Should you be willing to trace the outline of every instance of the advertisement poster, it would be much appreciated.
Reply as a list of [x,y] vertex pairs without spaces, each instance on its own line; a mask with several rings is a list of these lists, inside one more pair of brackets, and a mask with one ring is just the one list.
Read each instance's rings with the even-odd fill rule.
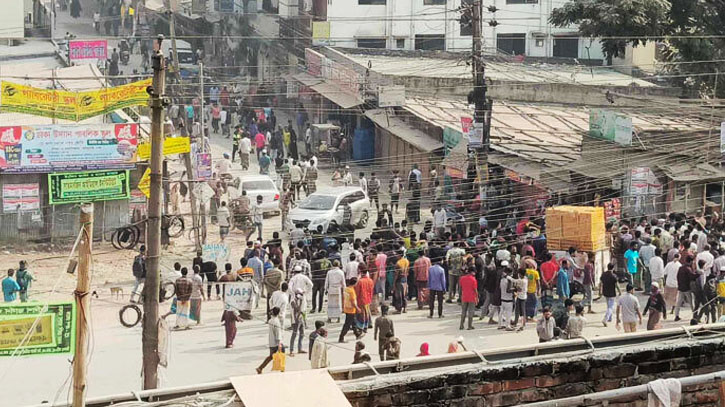
[[48,174],[49,190],[49,200],[50,204],[61,204],[100,201],[122,199],[128,199],[130,196],[129,181],[129,172],[126,170],[111,170],[106,171]]
[[229,283],[223,284],[224,292],[224,309],[234,311],[248,311],[254,308],[255,298],[253,285],[249,282],[239,282],[237,283]]
[[144,173],[138,183],[137,188],[146,198],[150,198],[150,172],[151,172],[150,168],[146,168],[145,172]]
[[212,175],[212,160],[211,153],[200,153],[196,155],[196,178],[200,180],[204,180],[211,179]]
[[634,130],[632,118],[616,112],[602,109],[591,109],[589,123],[589,136],[612,141],[623,146],[630,146]]
[[608,219],[614,218],[619,219],[621,216],[621,204],[619,198],[613,198],[612,200],[604,202],[605,219],[610,220]]
[[0,91],[2,95],[0,110],[4,112],[14,112],[74,121],[78,121],[131,106],[148,104],[149,96],[146,90],[151,84],[151,79],[147,79],[120,86],[88,91],[75,91],[55,90],[38,88],[5,81],[0,84]]
[[14,213],[18,211],[38,211],[40,208],[40,201],[39,184],[34,184],[4,184],[2,188],[3,213]]
[[[75,345],[76,310],[73,302],[64,302],[60,303],[49,303],[46,308],[43,303],[29,303],[18,305],[0,305],[0,356],[21,355],[44,355],[73,354]],[[29,338],[24,341],[26,333],[33,331]],[[19,351],[15,350],[24,342]]]
[[133,168],[136,160],[139,124],[131,123],[120,124],[56,125],[22,126],[0,127],[0,170],[11,173],[45,173],[63,171],[73,171],[105,169]]
[[[174,137],[164,139],[163,152],[164,156],[175,154],[189,153],[191,149],[190,144],[190,139],[187,137]],[[141,160],[146,160],[150,158],[151,150],[151,145],[148,143],[143,143],[138,146],[138,158]]]
[[89,41],[69,41],[69,57],[71,61],[91,59],[96,60],[104,60],[108,58],[107,51],[107,40],[93,40]]

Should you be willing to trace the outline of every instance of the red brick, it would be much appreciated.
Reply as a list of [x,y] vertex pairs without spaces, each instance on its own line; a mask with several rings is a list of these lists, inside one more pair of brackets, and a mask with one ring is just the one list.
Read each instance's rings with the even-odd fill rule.
[[524,403],[535,402],[544,400],[549,397],[549,391],[544,389],[530,389],[528,390],[524,390],[519,393],[520,397],[520,402]]
[[471,387],[468,394],[474,396],[484,395],[496,393],[500,392],[502,388],[502,384],[499,382],[486,382],[484,383],[478,384]]
[[566,382],[567,377],[560,375],[555,377],[549,376],[543,376],[537,377],[535,383],[536,387],[551,387],[559,385]]
[[531,388],[535,386],[535,378],[527,378],[513,381],[503,381],[503,391],[515,390],[526,389]]
[[718,391],[700,391],[695,394],[695,399],[698,404],[710,403],[714,403],[719,401],[719,395]]
[[593,389],[597,392],[611,390],[616,389],[620,387],[620,380],[614,379],[616,380],[601,380],[596,383]]

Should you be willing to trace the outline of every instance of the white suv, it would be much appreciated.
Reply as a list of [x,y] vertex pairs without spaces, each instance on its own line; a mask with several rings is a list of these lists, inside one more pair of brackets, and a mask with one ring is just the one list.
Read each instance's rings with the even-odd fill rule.
[[367,226],[371,210],[369,199],[363,190],[357,187],[341,187],[332,189],[317,191],[300,202],[289,214],[290,221],[296,226],[300,226],[304,229],[315,230],[320,224],[323,228],[323,232],[326,232],[330,222],[334,220],[338,225],[342,224],[344,204],[349,204],[352,211],[352,223],[358,227],[363,228]]

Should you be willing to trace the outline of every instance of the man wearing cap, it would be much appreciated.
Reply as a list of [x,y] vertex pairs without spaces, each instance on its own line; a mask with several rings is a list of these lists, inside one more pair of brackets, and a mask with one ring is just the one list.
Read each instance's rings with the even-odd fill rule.
[[658,328],[660,319],[662,318],[666,319],[666,305],[664,297],[660,289],[660,285],[656,282],[652,282],[650,290],[651,294],[646,304],[642,314],[648,314],[647,330],[653,330]]
[[293,277],[289,281],[289,288],[288,292],[293,296],[299,289],[302,293],[302,309],[303,317],[306,321],[307,301],[307,295],[312,291],[313,284],[309,277],[302,273],[303,269],[300,265],[295,265],[292,269]]
[[636,332],[637,327],[637,323],[642,324],[642,315],[639,309],[640,304],[636,296],[633,294],[634,288],[631,283],[626,286],[626,293],[620,296],[617,302],[616,317],[616,326],[618,330],[621,324],[623,325],[625,333],[632,332]]
[[346,165],[342,179],[342,182],[344,186],[348,186],[352,185],[353,179],[352,180],[352,175],[350,171],[350,167]]

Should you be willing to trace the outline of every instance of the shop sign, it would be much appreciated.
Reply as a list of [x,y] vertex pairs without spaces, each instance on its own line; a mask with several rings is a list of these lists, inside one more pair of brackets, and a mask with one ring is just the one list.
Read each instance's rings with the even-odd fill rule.
[[0,305],[0,356],[23,355],[38,355],[73,354],[75,346],[76,311],[73,302],[61,302],[44,305],[40,303],[25,303],[18,305]]
[[632,118],[610,110],[600,109],[591,109],[589,121],[589,136],[612,141],[623,146],[630,146],[634,130]]
[[147,89],[152,83],[151,78],[119,86],[87,91],[72,91],[37,88],[16,83],[4,81],[0,85],[0,91],[2,95],[0,110],[4,112],[14,112],[74,121],[79,121],[96,116],[109,113],[122,108],[139,105],[147,105],[149,98]]
[[24,212],[29,211],[38,211],[40,208],[40,201],[39,184],[35,183],[29,184],[4,184],[2,188],[3,213],[14,213],[20,211]]
[[200,153],[195,155],[196,169],[196,178],[199,180],[206,180],[211,179],[212,175],[212,158],[211,153]]
[[91,59],[94,60],[105,60],[108,58],[107,51],[107,40],[94,40],[90,41],[69,41],[69,57],[70,61]]
[[19,126],[0,126],[0,170],[10,173],[45,173],[63,171],[75,171],[101,169],[133,168],[136,161],[139,125],[134,123],[120,124],[56,125]]
[[[163,147],[163,156],[188,153],[191,151],[190,140],[188,137],[169,137],[164,140]],[[141,160],[147,160],[150,158],[151,150],[151,143],[143,143],[138,146],[138,158]]]
[[49,204],[61,204],[87,202],[123,199],[128,199],[130,196],[129,181],[129,172],[126,170],[111,170],[107,171],[84,172],[70,173],[56,173],[48,175],[49,189]]

